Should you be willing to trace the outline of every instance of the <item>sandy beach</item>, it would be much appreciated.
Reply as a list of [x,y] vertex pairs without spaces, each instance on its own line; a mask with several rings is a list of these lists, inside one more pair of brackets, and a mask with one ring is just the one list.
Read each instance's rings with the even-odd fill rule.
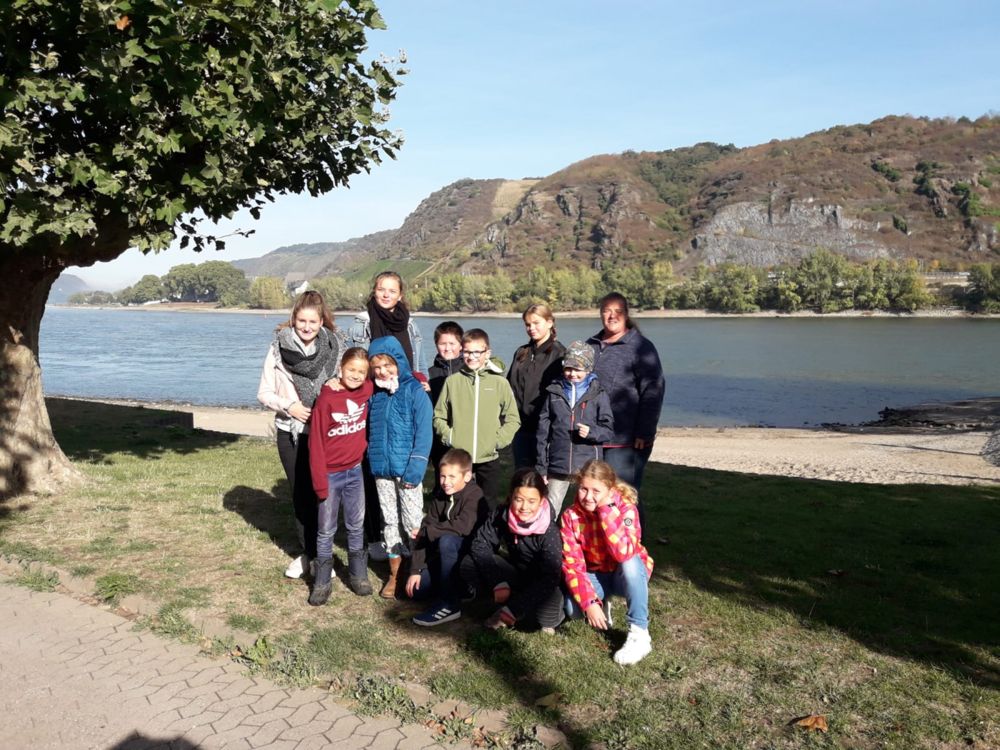
[[[987,462],[980,454],[988,436],[986,432],[891,433],[762,428],[663,428],[659,432],[651,460],[664,463],[725,471],[849,482],[887,484],[1000,484],[1000,468]],[[126,401],[108,401],[113,403],[191,413],[194,428],[237,434],[262,437],[273,435],[273,414],[267,410],[244,409]]]

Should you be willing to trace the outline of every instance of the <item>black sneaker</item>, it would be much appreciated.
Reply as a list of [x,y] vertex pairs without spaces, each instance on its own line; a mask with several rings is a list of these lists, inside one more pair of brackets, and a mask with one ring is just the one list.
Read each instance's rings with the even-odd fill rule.
[[427,627],[432,627],[456,620],[461,617],[461,610],[442,604],[412,618],[412,622],[417,625]]

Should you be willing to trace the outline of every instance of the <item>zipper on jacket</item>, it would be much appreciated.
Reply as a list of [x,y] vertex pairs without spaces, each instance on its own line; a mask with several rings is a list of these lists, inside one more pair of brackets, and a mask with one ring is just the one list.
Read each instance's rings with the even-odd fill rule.
[[477,444],[479,420],[478,419],[479,397],[480,382],[479,369],[474,374],[475,387],[474,410],[472,451],[473,463],[477,458]]

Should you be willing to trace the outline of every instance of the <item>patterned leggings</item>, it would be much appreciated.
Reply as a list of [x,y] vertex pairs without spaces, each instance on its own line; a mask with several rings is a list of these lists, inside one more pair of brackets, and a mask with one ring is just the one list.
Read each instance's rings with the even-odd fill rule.
[[423,518],[423,496],[422,485],[407,489],[403,487],[401,479],[393,478],[375,477],[375,483],[383,518],[383,540],[389,554],[400,555],[404,546],[409,549],[411,540],[411,532],[419,528]]

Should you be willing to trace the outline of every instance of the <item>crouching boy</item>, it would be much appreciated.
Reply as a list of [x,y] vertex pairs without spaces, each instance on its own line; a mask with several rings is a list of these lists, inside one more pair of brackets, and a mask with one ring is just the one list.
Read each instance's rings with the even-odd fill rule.
[[426,514],[415,535],[411,560],[411,573],[406,582],[406,593],[410,598],[419,599],[433,598],[435,602],[427,611],[412,618],[415,624],[427,627],[439,625],[461,617],[458,565],[460,557],[467,554],[470,536],[480,521],[485,518],[488,509],[482,491],[472,478],[472,457],[466,450],[452,448],[442,456],[438,472],[439,482]]

